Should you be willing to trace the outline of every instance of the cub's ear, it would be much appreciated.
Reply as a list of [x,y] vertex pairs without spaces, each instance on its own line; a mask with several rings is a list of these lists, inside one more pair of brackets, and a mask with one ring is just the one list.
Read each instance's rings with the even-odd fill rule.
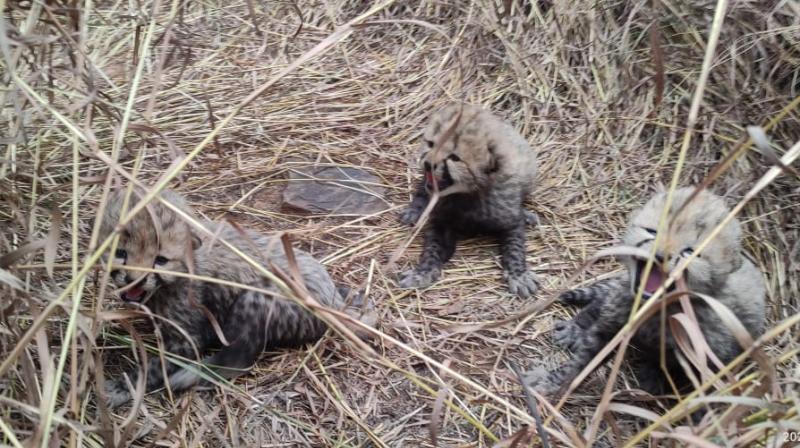
[[739,253],[741,252],[736,252],[732,254],[731,254],[733,262],[732,263],[731,269],[731,273],[735,272],[740,269],[743,263],[743,259],[744,257]]
[[486,174],[490,174],[499,171],[501,161],[496,151],[496,147],[495,142],[489,141],[487,145],[488,155],[489,153],[489,159],[485,169]]
[[202,240],[197,235],[193,234],[192,234],[191,238],[192,244],[192,250],[195,251],[199,249],[202,245]]

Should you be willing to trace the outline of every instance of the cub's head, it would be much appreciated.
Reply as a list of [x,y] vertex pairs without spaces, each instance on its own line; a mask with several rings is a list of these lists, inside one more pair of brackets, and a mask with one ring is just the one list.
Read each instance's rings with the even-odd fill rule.
[[[153,200],[128,223],[120,234],[116,251],[109,257],[115,266],[110,275],[118,288],[127,287],[121,294],[122,300],[138,302],[146,298],[147,293],[154,291],[162,285],[174,283],[178,278],[168,271],[185,273],[189,271],[187,262],[200,244],[200,239],[193,235],[189,226],[174,212],[157,200]],[[125,194],[125,190],[118,190],[110,195],[104,214],[100,232],[101,241],[107,238],[114,230],[120,221]],[[161,197],[192,216],[193,212],[180,195],[168,190],[161,193]],[[130,210],[141,198],[135,193],[130,196],[126,210]],[[153,268],[163,272],[154,273],[124,269],[128,267]]]
[[[626,261],[634,294],[644,281],[644,298],[652,295],[666,279],[668,273],[696,250],[700,243],[704,241],[729,212],[723,199],[707,191],[703,190],[678,213],[694,191],[694,187],[685,187],[675,191],[667,219],[668,226],[655,252],[657,259],[664,267],[653,266],[647,279],[641,279],[646,262],[632,257]],[[741,231],[739,222],[734,219],[723,227],[720,231],[684,270],[683,275],[689,290],[712,295],[726,280],[728,275],[737,270],[741,265],[740,245]],[[638,247],[652,254],[660,217],[666,204],[667,192],[659,192],[646,203],[644,207],[634,213],[623,239],[625,245]]]
[[486,188],[490,183],[490,176],[499,169],[494,152],[496,147],[491,134],[491,127],[496,119],[490,113],[475,106],[458,104],[451,104],[433,114],[423,134],[420,161],[424,173],[426,189],[430,192],[434,191],[434,180],[442,196],[457,193],[475,192]]

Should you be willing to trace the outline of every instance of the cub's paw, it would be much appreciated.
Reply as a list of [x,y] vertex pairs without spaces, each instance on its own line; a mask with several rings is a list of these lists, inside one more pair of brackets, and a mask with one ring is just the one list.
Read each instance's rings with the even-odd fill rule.
[[577,301],[578,295],[575,290],[568,290],[563,292],[558,295],[558,300],[563,303],[572,305]]
[[112,409],[118,408],[131,400],[131,394],[126,384],[124,377],[121,377],[113,381],[110,381],[105,384],[105,393],[108,407]]
[[579,307],[583,307],[587,305],[591,302],[591,293],[584,288],[579,288],[571,290],[565,291],[558,295],[558,300],[561,302],[570,305]]
[[413,226],[419,219],[421,215],[423,210],[415,207],[407,207],[401,214],[399,219],[401,223],[406,225]]
[[336,284],[336,289],[339,294],[341,298],[345,303],[349,304],[350,307],[359,308],[367,306],[371,306],[371,303],[366,303],[369,302],[365,299],[363,291],[358,291],[353,289],[346,285],[342,285]]
[[576,343],[582,333],[582,329],[572,321],[558,320],[554,322],[552,337],[553,341],[560,347],[574,351]]
[[440,272],[435,270],[424,271],[420,271],[416,269],[412,269],[404,272],[398,277],[398,284],[400,288],[405,289],[424,288],[434,283],[440,277]]
[[[375,327],[379,320],[378,314],[372,301],[366,298],[363,291],[354,292],[344,285],[337,288],[344,300],[350,302],[343,311],[354,319],[359,321],[371,327]],[[362,339],[370,339],[372,335],[356,325],[350,328]]]
[[551,397],[556,396],[560,389],[560,385],[554,384],[551,380],[549,371],[541,367],[537,367],[528,371],[523,374],[523,381],[526,386],[529,387],[545,397]]
[[526,225],[531,226],[536,226],[540,223],[539,218],[537,214],[528,210],[523,210],[523,214],[524,220]]
[[510,292],[518,296],[519,297],[526,298],[534,295],[539,288],[539,283],[536,276],[530,271],[526,271],[522,274],[516,275],[507,274],[507,280]]

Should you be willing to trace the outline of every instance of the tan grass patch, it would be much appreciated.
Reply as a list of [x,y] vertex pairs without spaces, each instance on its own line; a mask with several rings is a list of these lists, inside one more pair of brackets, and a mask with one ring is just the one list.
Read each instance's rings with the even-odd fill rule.
[[[12,445],[212,445],[415,446],[432,444],[431,433],[441,446],[506,446],[539,439],[523,431],[534,424],[509,361],[525,366],[533,359],[559,363],[567,356],[552,346],[548,335],[552,320],[573,312],[557,305],[545,308],[510,297],[502,282],[494,243],[483,238],[461,245],[439,283],[421,293],[397,290],[388,261],[412,234],[395,220],[418,176],[413,161],[421,127],[433,108],[456,98],[483,104],[513,122],[540,152],[542,176],[529,206],[540,215],[542,225],[529,233],[529,260],[544,283],[537,300],[551,300],[591,255],[612,245],[629,212],[649,196],[657,184],[704,182],[735,206],[747,233],[745,244],[768,280],[770,330],[756,342],[777,373],[769,391],[759,389],[768,372],[744,355],[721,374],[722,390],[711,385],[676,405],[653,403],[625,390],[636,385],[624,368],[602,367],[560,405],[539,402],[552,445],[579,446],[600,438],[616,444],[666,440],[736,446],[782,442],[783,432],[800,430],[798,375],[800,236],[796,143],[800,140],[800,11],[793,2],[536,2],[350,1],[296,2],[53,2],[1,0],[0,65],[0,443]],[[97,412],[95,386],[119,366],[98,364],[109,353],[131,358],[145,347],[114,321],[120,318],[98,265],[99,249],[115,243],[98,241],[92,226],[109,187],[123,184],[122,170],[153,191],[168,185],[184,193],[201,213],[212,219],[227,218],[265,232],[286,231],[321,260],[340,282],[367,288],[381,318],[380,333],[370,349],[334,333],[308,348],[267,353],[252,373],[213,393],[195,393],[170,401],[157,394],[145,396],[136,412]],[[362,167],[381,177],[393,209],[370,218],[285,214],[276,204],[290,168],[320,162]],[[717,417],[689,428],[689,411],[713,401]],[[773,147],[755,148],[744,128],[761,125]],[[396,263],[401,268],[414,262],[421,248],[417,237]],[[616,269],[611,262],[596,263],[577,282]],[[603,394],[604,378],[617,374],[616,395]],[[778,159],[796,170],[769,168]],[[724,13],[711,28],[715,7]]]

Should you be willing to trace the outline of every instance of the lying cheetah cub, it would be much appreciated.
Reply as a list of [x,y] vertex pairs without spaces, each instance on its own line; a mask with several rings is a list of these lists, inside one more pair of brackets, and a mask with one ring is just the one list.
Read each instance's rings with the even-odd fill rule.
[[[218,284],[191,280],[170,273],[187,273],[192,262],[194,274],[251,286],[281,294],[277,287],[219,242],[191,227],[174,212],[158,201],[153,201],[148,207],[133,218],[121,233],[113,261],[117,268],[110,273],[115,284],[123,290],[121,297],[124,301],[142,304],[152,311],[167,353],[196,361],[194,346],[202,357],[209,348],[220,348],[218,352],[201,360],[207,366],[212,366],[218,374],[230,378],[247,371],[266,347],[296,345],[317,340],[326,331],[326,325],[312,314],[288,299],[279,299],[263,293]],[[251,231],[246,231],[246,237],[227,223],[203,222],[213,233],[269,267],[269,262],[289,273],[288,264],[280,242]],[[324,268],[306,252],[294,250],[298,266],[309,293],[322,304],[340,309],[344,306],[342,295]],[[194,373],[169,362],[164,366],[172,391],[181,391],[203,381]],[[109,199],[102,224],[101,236],[105,239],[115,228],[120,219],[125,192],[117,192]],[[115,407],[130,401],[131,395],[123,377],[108,384],[109,405]],[[148,391],[165,385],[159,356],[150,356],[145,385]],[[193,217],[193,212],[180,195],[166,190],[161,197]],[[221,344],[207,313],[216,319],[229,345]],[[124,269],[128,266],[159,269],[153,273]],[[135,385],[138,368],[127,374]]]
[[[569,383],[626,323],[630,314],[634,296],[643,283],[643,298],[648,300],[666,280],[669,271],[683,262],[729,212],[722,198],[703,190],[677,215],[678,210],[687,200],[695,188],[682,188],[675,192],[668,217],[669,229],[656,251],[656,258],[666,271],[654,263],[647,279],[642,276],[646,261],[631,257],[625,260],[628,274],[600,281],[587,287],[565,292],[560,297],[561,302],[584,307],[570,322],[556,322],[553,337],[556,343],[573,351],[573,358],[564,365],[549,373],[539,368],[530,372],[527,379],[534,388],[545,394],[555,394]],[[721,231],[688,266],[682,275],[688,290],[714,297],[734,313],[753,337],[760,335],[765,327],[765,285],[760,271],[742,253],[740,224],[733,219]],[[660,316],[656,314],[643,324],[633,338],[628,352],[641,388],[653,394],[667,393],[671,391],[660,367]],[[715,312],[699,299],[693,299],[692,304],[701,329],[710,347],[724,364],[729,362],[743,350]],[[660,216],[665,205],[666,192],[659,192],[641,209],[634,213],[623,239],[624,245],[652,251]],[[688,385],[688,380],[675,355],[676,341],[667,326],[666,346],[668,371],[679,387]],[[675,302],[667,307],[668,316],[682,311],[680,305]]]
[[418,267],[402,274],[399,283],[402,288],[420,288],[430,285],[439,278],[443,264],[454,254],[457,240],[483,234],[495,235],[500,239],[504,274],[512,293],[524,297],[533,295],[539,287],[534,274],[527,268],[525,226],[536,222],[536,215],[523,209],[523,202],[531,191],[537,168],[536,154],[521,135],[508,124],[489,112],[472,105],[451,104],[435,113],[424,132],[421,159],[424,178],[418,187],[411,204],[400,218],[404,224],[414,225],[427,205],[434,188],[438,187],[440,198],[432,212],[425,231],[423,252]]

